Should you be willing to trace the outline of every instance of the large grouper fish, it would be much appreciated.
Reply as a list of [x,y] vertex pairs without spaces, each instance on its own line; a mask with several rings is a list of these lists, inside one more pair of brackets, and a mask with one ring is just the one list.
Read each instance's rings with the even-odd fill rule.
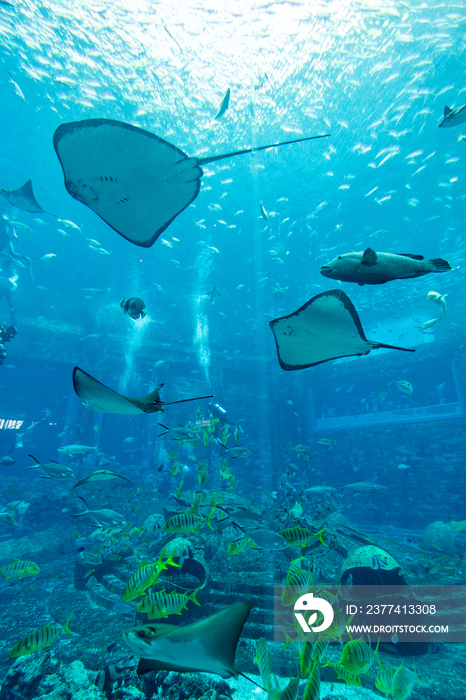
[[379,253],[368,247],[364,252],[353,252],[341,255],[321,267],[321,274],[329,278],[347,282],[357,283],[361,286],[368,284],[374,285],[381,284],[397,279],[405,279],[414,278],[431,273],[442,273],[452,269],[450,265],[446,260],[440,258],[425,260],[421,255]]

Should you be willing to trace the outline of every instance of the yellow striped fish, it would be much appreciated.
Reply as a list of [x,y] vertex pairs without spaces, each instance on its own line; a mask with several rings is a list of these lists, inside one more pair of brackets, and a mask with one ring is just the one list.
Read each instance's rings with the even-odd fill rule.
[[303,547],[307,545],[314,537],[318,537],[321,543],[325,545],[322,535],[326,528],[321,529],[318,533],[313,533],[299,526],[296,526],[292,528],[287,528],[279,532],[280,535],[285,538],[290,546],[298,546]]
[[164,532],[177,534],[181,534],[188,531],[192,531],[198,534],[200,533],[201,524],[202,525],[207,522],[210,528],[213,529],[210,523],[211,514],[206,518],[188,512],[172,516],[166,520],[164,527]]
[[324,659],[330,640],[329,638],[325,637],[319,637],[317,641],[313,645],[313,657],[316,661],[320,662]]
[[404,667],[402,663],[395,672],[393,676],[392,687],[391,693],[394,700],[406,700],[411,694],[414,685],[418,679],[417,675],[409,669]]
[[137,611],[144,612],[148,614],[149,619],[158,619],[166,617],[173,614],[181,615],[181,610],[187,607],[190,600],[200,607],[200,603],[197,601],[196,596],[200,589],[198,588],[189,596],[177,593],[166,593],[165,590],[145,596],[140,602],[137,607]]
[[290,579],[300,570],[302,569],[302,563],[306,560],[302,557],[298,557],[298,558],[293,560],[290,565],[288,570],[286,579],[286,583],[289,583]]
[[389,664],[385,669],[381,668],[378,672],[375,681],[375,685],[378,690],[383,693],[387,696],[392,694],[393,674],[393,670]]
[[338,598],[338,594],[336,595],[329,591],[325,589],[321,589],[318,594],[320,598],[326,599],[332,607],[336,607],[337,604],[339,600]]
[[299,688],[300,678],[299,677],[295,678],[291,678],[289,682],[286,687],[282,690],[278,689],[278,688],[271,691],[269,700],[296,700]]
[[344,646],[340,660],[340,662],[347,670],[350,674],[355,675],[366,674],[370,669],[376,659],[376,655],[369,645],[365,642],[361,639],[348,641]]
[[142,595],[147,588],[156,583],[162,570],[168,569],[168,565],[179,567],[173,560],[171,551],[166,559],[164,557],[166,548],[164,548],[155,563],[147,564],[141,564],[139,568],[132,574],[126,586],[123,597],[123,602],[128,602]]
[[242,552],[249,546],[254,547],[252,542],[249,538],[243,537],[237,540],[230,542],[227,552],[230,555],[234,555],[238,554]]
[[327,636],[335,640],[340,639],[342,635],[346,632],[346,628],[347,624],[350,624],[350,619],[347,621],[343,612],[341,609],[334,612],[334,618],[331,625],[325,632],[326,636]]
[[191,505],[190,511],[193,515],[198,513],[201,500],[201,493],[199,490],[194,496],[193,501]]
[[63,626],[56,626],[48,624],[44,627],[29,634],[14,645],[9,654],[9,658],[16,658],[34,653],[43,649],[51,645],[54,640],[64,631],[71,636],[72,633],[68,625],[72,613],[66,622]]
[[180,482],[177,489],[176,494],[177,498],[180,499],[183,491],[185,475],[183,471],[183,473]]
[[7,580],[13,578],[21,579],[25,577],[36,575],[41,571],[39,567],[35,562],[24,560],[19,560],[16,558],[9,564],[5,565],[0,568],[0,574]]
[[308,681],[305,687],[303,696],[303,700],[320,700],[320,666],[317,664],[315,664],[312,670]]
[[263,637],[256,642],[256,656],[253,661],[258,664],[262,681],[264,688],[268,691],[272,691],[270,659],[268,645],[266,639]]
[[150,564],[141,564],[139,568],[132,574],[126,586],[123,597],[123,602],[126,603],[133,600],[143,594],[146,589],[157,582],[160,573],[155,562]]
[[197,469],[197,477],[196,477],[199,482],[201,486],[204,486],[207,480],[209,474],[207,468],[207,463],[205,462],[201,462],[203,463],[200,463]]
[[309,642],[305,642],[302,646],[300,653],[300,673],[302,678],[307,677],[311,672],[315,664],[315,660],[313,654],[314,649],[314,645]]
[[334,668],[337,675],[338,679],[342,680],[348,685],[352,685],[359,686],[361,685],[361,681],[359,676],[352,674],[339,662],[329,664]]
[[312,575],[308,570],[301,569],[289,579],[283,589],[282,596],[282,605],[287,606],[294,605],[300,596],[307,592],[312,583]]

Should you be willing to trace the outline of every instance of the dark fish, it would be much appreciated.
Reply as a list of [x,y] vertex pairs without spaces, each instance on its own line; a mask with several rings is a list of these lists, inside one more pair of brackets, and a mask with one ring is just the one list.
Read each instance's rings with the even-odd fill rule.
[[466,105],[453,109],[445,105],[444,112],[444,116],[438,126],[441,128],[450,127],[455,127],[465,122],[466,120]]
[[221,118],[228,108],[229,107],[230,93],[230,89],[228,89],[223,99],[218,112],[217,113],[214,118],[214,120]]
[[356,283],[362,286],[366,284],[382,284],[397,279],[405,279],[414,278],[431,273],[442,273],[452,269],[449,263],[443,259],[424,260],[423,255],[378,253],[368,247],[364,252],[355,252],[341,255],[321,267],[320,273],[325,277],[342,281]]
[[[130,675],[135,670],[136,658],[132,655],[122,659],[115,664],[108,665],[99,671],[95,680],[95,684],[99,690],[105,693],[111,692],[113,688],[113,684]],[[116,643],[109,646],[107,650],[114,647]]]
[[141,298],[137,297],[128,297],[130,298],[125,298],[120,302],[120,306],[124,312],[124,313],[129,315],[135,320],[140,318],[144,318],[147,313],[144,309],[146,308],[146,304]]

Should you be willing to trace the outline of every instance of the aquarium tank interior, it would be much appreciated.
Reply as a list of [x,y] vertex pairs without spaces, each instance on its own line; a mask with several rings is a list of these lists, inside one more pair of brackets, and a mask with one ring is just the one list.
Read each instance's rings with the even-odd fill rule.
[[232,0],[222,3],[205,0],[0,0],[1,57],[0,293],[0,700],[54,699],[303,700],[464,700],[466,696],[466,334],[465,330],[466,188],[466,6],[456,0]]

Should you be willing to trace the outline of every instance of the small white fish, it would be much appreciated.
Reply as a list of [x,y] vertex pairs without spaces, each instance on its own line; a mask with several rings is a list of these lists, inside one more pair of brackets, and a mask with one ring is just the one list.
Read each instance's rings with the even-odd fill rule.
[[48,253],[50,254],[46,254],[40,258],[40,261],[44,261],[49,260],[53,258],[57,257],[57,255],[52,253]]
[[290,514],[292,514],[295,518],[299,518],[302,514],[303,513],[303,509],[302,505],[298,502],[296,501],[294,505],[290,510]]
[[401,380],[396,383],[397,388],[402,392],[406,394],[407,394],[410,398],[413,392],[413,387],[409,381],[405,380]]
[[21,89],[17,83],[13,80],[9,72],[7,71],[10,81],[14,87],[16,93],[19,97],[25,101],[25,97]]
[[427,295],[427,299],[431,300],[434,303],[438,305],[443,309],[444,315],[445,317],[446,315],[446,303],[445,299],[448,294],[441,295],[440,293],[434,291],[430,291]]
[[438,317],[430,320],[422,324],[419,328],[420,331],[423,332],[431,328],[437,324],[441,319],[442,318]]
[[60,223],[71,228],[73,228],[77,230],[80,230],[80,227],[72,221],[59,219]]
[[268,214],[261,201],[260,203],[260,211],[262,218],[266,221],[268,221]]

